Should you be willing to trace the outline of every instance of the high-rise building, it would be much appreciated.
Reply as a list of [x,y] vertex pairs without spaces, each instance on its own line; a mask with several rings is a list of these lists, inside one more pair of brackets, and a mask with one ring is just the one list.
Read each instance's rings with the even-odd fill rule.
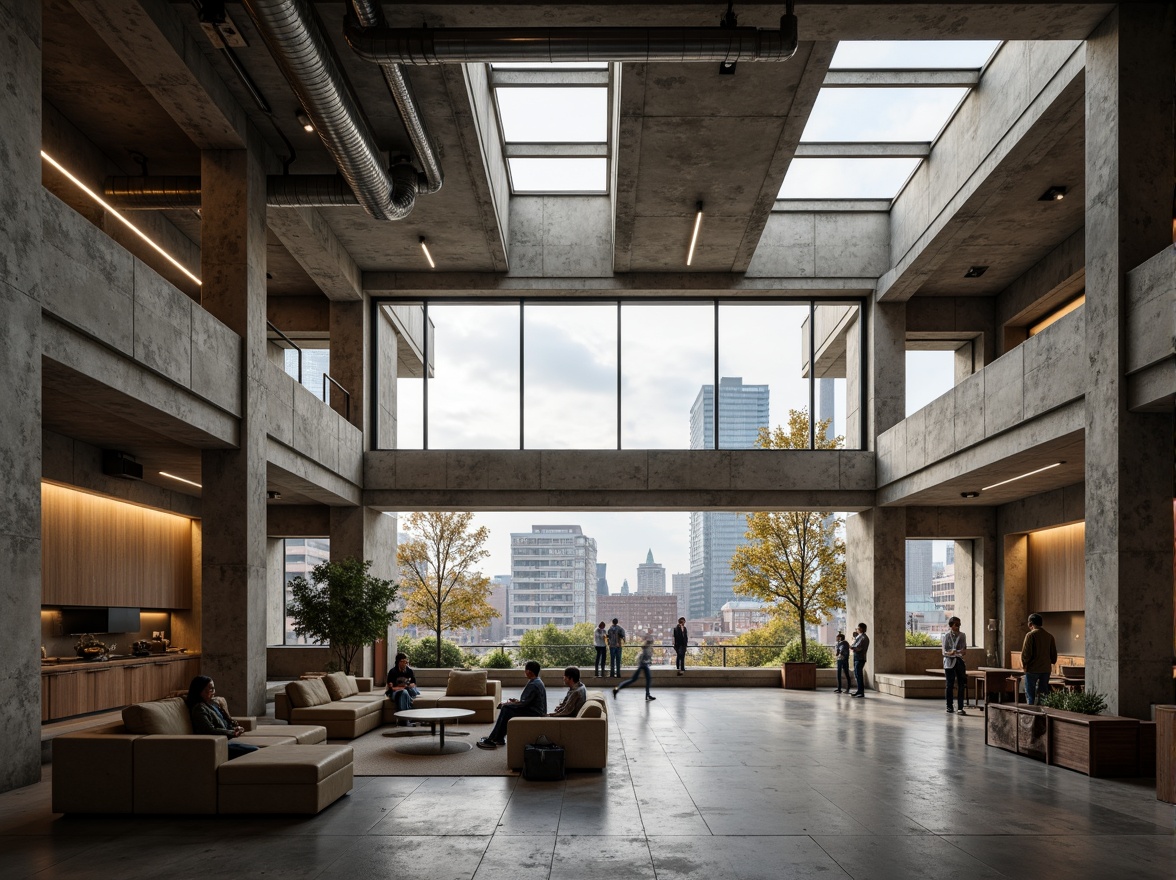
[[638,582],[637,595],[666,595],[666,574],[664,566],[655,562],[651,548],[647,554],[647,560],[638,566],[637,578]]
[[623,581],[621,589],[620,594],[626,596],[630,594],[630,589],[628,581],[626,577]]
[[596,572],[597,578],[596,587],[597,595],[608,595],[609,591],[606,573],[607,563],[602,563],[598,562],[596,566]]
[[[746,521],[744,514],[725,511],[691,512],[690,553],[689,618],[701,618],[717,614],[722,605],[734,598],[730,561],[737,547],[745,543]],[[754,447],[760,428],[769,427],[769,389],[767,385],[745,385],[741,377],[721,377],[719,384],[717,449],[745,449]],[[690,412],[690,449],[716,449],[714,385],[702,385]]]
[[907,621],[907,628],[912,631],[922,631],[938,617],[935,604],[932,598],[932,542],[924,540],[905,541],[906,553],[905,568],[906,586],[905,590]]
[[677,600],[678,614],[681,618],[688,616],[689,608],[690,576],[687,571],[686,573],[674,573],[671,577],[673,593]]
[[594,618],[596,611],[597,569],[597,544],[576,525],[533,525],[530,533],[511,533],[511,583],[508,593],[509,622],[507,628],[507,637],[515,640],[530,629],[550,623],[565,629]]

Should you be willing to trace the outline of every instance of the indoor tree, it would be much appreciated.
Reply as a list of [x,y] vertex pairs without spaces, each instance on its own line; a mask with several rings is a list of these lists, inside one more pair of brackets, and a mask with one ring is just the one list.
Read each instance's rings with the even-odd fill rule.
[[[747,544],[737,548],[731,562],[735,593],[756,598],[772,606],[773,612],[798,626],[802,658],[807,661],[808,651],[805,624],[819,624],[844,604],[846,582],[845,543],[840,535],[841,519],[818,510],[748,513]],[[806,411],[790,410],[787,428],[760,429],[756,447],[766,449],[807,449],[809,445],[809,420]],[[842,438],[827,436],[829,420],[817,422],[815,435],[817,448],[839,448]]]
[[483,626],[500,615],[489,603],[490,579],[477,570],[478,563],[490,554],[484,547],[490,535],[487,527],[472,528],[473,514],[468,512],[416,512],[408,515],[404,526],[410,537],[399,545],[397,556],[405,602],[403,622],[432,630],[436,638],[438,668],[441,663],[442,632]]
[[372,560],[347,559],[318,564],[311,571],[309,580],[300,575],[289,581],[290,598],[287,608],[294,632],[311,641],[329,645],[339,669],[351,675],[354,659],[362,648],[386,637],[389,626],[397,619],[398,613],[393,607],[398,587],[390,581],[374,577],[368,573]]

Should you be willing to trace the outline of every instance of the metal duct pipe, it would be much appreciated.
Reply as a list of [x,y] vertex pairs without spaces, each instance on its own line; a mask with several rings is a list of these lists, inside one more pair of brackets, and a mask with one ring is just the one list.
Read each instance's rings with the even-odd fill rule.
[[385,169],[381,152],[333,58],[330,48],[316,21],[308,0],[243,0],[243,4],[360,205],[375,219],[398,220],[407,217],[414,205],[417,192],[417,178],[414,170],[410,178],[402,172],[391,174]]
[[[412,143],[416,155],[424,171],[424,180],[420,190],[427,193],[434,193],[441,189],[444,177],[437,151],[417,103],[409,79],[401,64],[388,62],[380,64],[386,82]],[[365,28],[385,26],[385,20],[379,3],[372,0],[352,0],[352,7],[360,25]]]
[[741,27],[693,27],[649,28],[615,27],[534,28],[359,28],[349,21],[344,30],[349,45],[361,58],[378,63],[395,62],[416,65],[518,61],[570,62],[575,61],[643,61],[709,62],[782,61],[792,57],[798,46],[797,18],[793,14],[782,15],[780,31]]
[[[125,177],[114,176],[107,178],[104,184],[104,197],[116,208],[129,211],[142,210],[196,209],[201,206],[201,179],[197,176]],[[335,175],[274,175],[267,178],[266,206],[278,208],[317,207],[346,207],[360,204],[341,176]],[[407,178],[400,185],[411,186],[416,176],[415,170],[405,164],[393,167],[392,174],[394,179]]]

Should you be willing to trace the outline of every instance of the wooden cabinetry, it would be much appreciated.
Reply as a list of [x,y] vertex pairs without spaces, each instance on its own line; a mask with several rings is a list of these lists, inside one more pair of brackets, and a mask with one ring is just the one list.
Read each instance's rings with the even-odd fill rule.
[[179,657],[76,665],[66,668],[56,667],[42,672],[42,722],[119,708],[135,703],[157,699],[187,688],[191,680],[200,670],[200,657]]

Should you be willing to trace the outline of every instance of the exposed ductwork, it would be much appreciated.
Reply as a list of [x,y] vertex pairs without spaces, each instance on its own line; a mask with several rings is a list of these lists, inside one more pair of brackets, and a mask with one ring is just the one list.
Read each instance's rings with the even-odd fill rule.
[[[389,62],[380,65],[390,92],[397,106],[419,162],[424,170],[424,184],[421,188],[422,192],[435,193],[443,186],[443,173],[436,149],[419,108],[406,73],[401,65]],[[383,27],[385,22],[379,3],[368,0],[352,0],[352,8],[361,27]]]
[[[201,204],[201,179],[197,176],[111,176],[104,182],[104,196],[113,207],[123,210],[161,210],[198,209]],[[267,178],[266,206],[278,208],[355,206],[360,203],[343,178],[337,175],[274,175]],[[410,187],[417,173],[410,165],[395,165],[391,172],[393,181],[404,187]]]
[[389,172],[385,167],[382,155],[338,67],[307,0],[243,0],[243,4],[360,205],[374,218],[384,220],[404,219],[413,209],[418,189],[417,174]]
[[783,61],[794,55],[798,44],[797,20],[789,4],[778,31],[743,27],[684,27],[650,28],[616,27],[534,28],[418,28],[358,27],[349,22],[344,33],[350,46],[361,57],[371,62],[421,65],[518,61],[568,62],[579,61],[702,62]]

